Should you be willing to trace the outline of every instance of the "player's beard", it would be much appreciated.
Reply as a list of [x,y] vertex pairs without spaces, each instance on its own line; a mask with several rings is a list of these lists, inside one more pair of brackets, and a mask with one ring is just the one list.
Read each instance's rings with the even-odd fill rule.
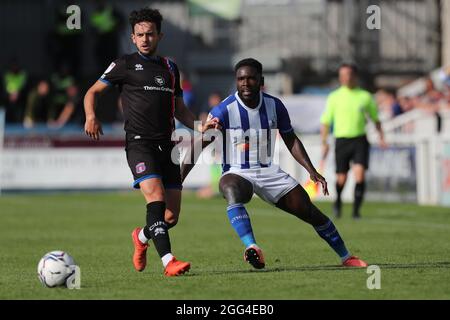
[[255,103],[257,102],[259,95],[259,91],[256,92],[252,90],[247,90],[245,91],[250,91],[250,94],[248,94],[244,95],[242,90],[240,93],[240,97],[245,104],[248,105],[253,103],[251,102]]
[[145,55],[153,55],[156,50],[155,49],[151,43],[147,45],[146,46],[142,45],[138,48],[141,53]]

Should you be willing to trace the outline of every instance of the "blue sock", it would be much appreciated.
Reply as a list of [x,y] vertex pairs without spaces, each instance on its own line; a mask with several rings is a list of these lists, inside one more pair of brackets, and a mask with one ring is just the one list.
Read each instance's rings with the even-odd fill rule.
[[350,254],[345,246],[345,245],[335,226],[330,219],[328,222],[321,226],[315,227],[314,228],[321,238],[325,240],[331,247],[339,256],[343,261],[350,257]]
[[227,212],[229,220],[232,226],[235,230],[238,235],[246,248],[252,244],[257,244],[254,237],[250,220],[249,216],[243,204],[234,204],[227,207]]

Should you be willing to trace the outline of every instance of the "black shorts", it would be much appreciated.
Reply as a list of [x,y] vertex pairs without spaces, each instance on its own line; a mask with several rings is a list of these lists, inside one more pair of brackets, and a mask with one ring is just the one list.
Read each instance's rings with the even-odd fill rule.
[[336,138],[335,149],[336,173],[347,173],[350,167],[350,160],[354,163],[363,165],[367,170],[369,166],[369,152],[370,146],[366,136],[361,136],[353,138]]
[[126,152],[128,164],[133,174],[134,179],[133,188],[140,189],[139,183],[147,179],[154,178],[160,178],[163,184],[166,189],[182,189],[180,170],[179,164],[173,162],[171,157],[172,153],[172,150],[179,160],[179,152],[174,143],[170,141],[164,143],[141,139],[136,140],[133,135],[127,135],[126,144]]

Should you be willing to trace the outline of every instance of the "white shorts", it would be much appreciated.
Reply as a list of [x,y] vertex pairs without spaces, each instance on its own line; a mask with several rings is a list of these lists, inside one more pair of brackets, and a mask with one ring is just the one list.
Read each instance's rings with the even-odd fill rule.
[[296,180],[277,166],[272,165],[272,166],[266,168],[244,169],[229,168],[231,169],[222,175],[233,174],[238,175],[252,183],[254,193],[256,194],[264,200],[270,203],[275,204],[285,195],[293,189],[299,184]]

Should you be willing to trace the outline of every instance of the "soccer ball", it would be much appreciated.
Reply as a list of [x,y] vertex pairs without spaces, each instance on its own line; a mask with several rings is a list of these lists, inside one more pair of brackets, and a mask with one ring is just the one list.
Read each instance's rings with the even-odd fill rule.
[[47,287],[53,288],[54,287],[66,285],[67,278],[74,274],[75,261],[68,253],[61,251],[51,251],[43,256],[39,262],[37,267],[38,277],[41,283]]

